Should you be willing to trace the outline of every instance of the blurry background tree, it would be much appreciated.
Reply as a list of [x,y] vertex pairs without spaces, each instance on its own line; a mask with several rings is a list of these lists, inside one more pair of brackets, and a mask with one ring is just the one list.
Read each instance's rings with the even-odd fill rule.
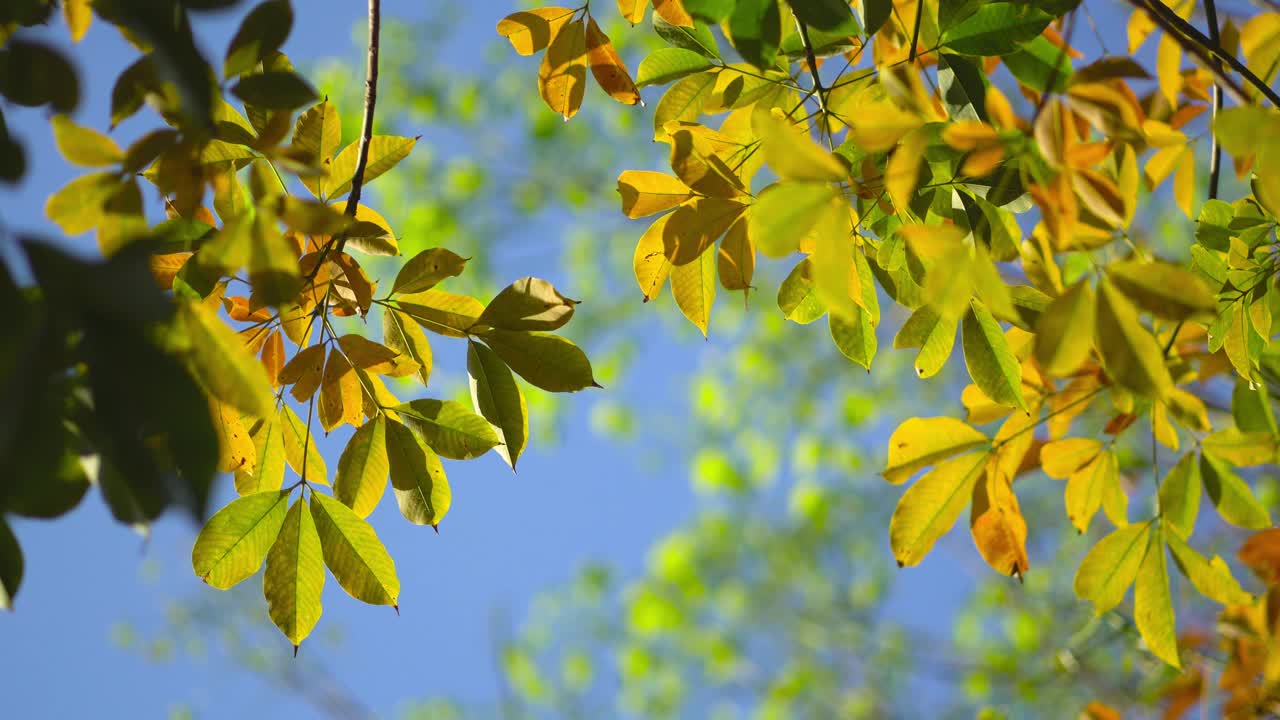
[[[1183,677],[1142,651],[1126,611],[1090,620],[1091,610],[1075,600],[1068,571],[1097,538],[1078,538],[1061,513],[1061,487],[1041,480],[1017,484],[1021,514],[1035,522],[1026,552],[1038,562],[1022,588],[983,577],[950,637],[935,623],[894,612],[904,593],[936,592],[936,588],[894,586],[881,539],[897,492],[872,479],[889,427],[923,407],[955,412],[961,373],[943,370],[938,380],[911,389],[911,407],[893,412],[907,362],[901,354],[881,355],[870,378],[849,369],[823,333],[799,330],[771,312],[756,312],[745,324],[736,303],[723,303],[716,313],[716,340],[690,384],[691,421],[655,444],[644,415],[632,420],[631,401],[597,405],[598,428],[613,433],[641,432],[660,454],[688,453],[694,485],[709,495],[707,510],[654,548],[649,573],[629,583],[593,567],[572,587],[535,606],[528,628],[502,654],[513,695],[497,707],[463,707],[465,713],[599,716],[623,708],[642,716],[760,713],[765,716],[914,715],[925,702],[963,714],[986,701],[1011,714],[1058,714],[1096,700],[1121,708],[1207,697],[1214,710],[1223,704],[1213,687],[1253,687],[1245,635],[1219,648],[1204,601],[1180,601]],[[635,229],[621,243],[600,243],[599,188],[608,183],[619,164],[634,165],[644,138],[628,115],[598,111],[569,123],[530,106],[529,84],[494,66],[476,70],[502,92],[484,91],[456,76],[420,79],[422,29],[403,34],[405,53],[386,75],[399,78],[382,97],[402,96],[382,122],[423,127],[425,120],[448,119],[429,127],[454,142],[440,144],[449,183],[439,183],[440,160],[379,182],[389,197],[416,201],[386,208],[388,218],[405,217],[460,252],[502,257],[489,242],[512,220],[563,223],[562,201],[590,233],[568,242],[566,256],[584,304],[576,325],[594,317],[589,346],[603,348],[611,369],[598,375],[610,387],[638,348],[630,319],[638,302],[619,302],[633,292],[618,272],[631,257]],[[1153,195],[1129,238],[1171,259],[1185,252],[1185,236]],[[1141,499],[1153,456],[1149,439],[1135,430],[1114,442],[1118,483]],[[1203,523],[1196,546],[1230,555],[1240,536],[1225,535],[1221,523]],[[1077,421],[1087,437],[1114,423],[1116,408],[1096,407]],[[1063,275],[1072,279],[1090,271],[1090,252],[1071,250],[1062,257]],[[653,47],[628,47],[629,34],[651,43],[611,22],[604,27],[628,61]],[[1263,477],[1251,477],[1257,507],[1273,507],[1276,488]],[[1231,399],[1206,386],[1200,393],[1212,408],[1239,408],[1241,392]],[[898,3],[893,26],[904,32],[923,3]],[[1185,71],[1188,96],[1206,102],[1204,76]],[[1232,235],[1267,222],[1235,226],[1211,217],[1200,226]],[[766,263],[752,284],[766,289],[779,285],[778,268]],[[973,556],[947,539],[947,559],[969,570]],[[958,605],[970,581],[950,585],[955,601],[931,597],[923,606]],[[518,148],[539,162],[496,173]],[[333,76],[320,84],[339,98],[343,83]],[[225,611],[186,615],[225,624]],[[1119,415],[1127,426],[1139,411],[1121,403]],[[512,126],[495,134],[490,118],[507,118]],[[492,141],[508,133],[517,139],[509,149]],[[495,203],[492,190],[501,187],[511,202]],[[475,294],[496,283],[481,273]],[[434,180],[440,196],[421,197]],[[1263,709],[1265,694],[1245,704]],[[429,234],[400,230],[401,239]],[[1259,620],[1242,616],[1240,629]],[[797,62],[794,83],[805,76]]]

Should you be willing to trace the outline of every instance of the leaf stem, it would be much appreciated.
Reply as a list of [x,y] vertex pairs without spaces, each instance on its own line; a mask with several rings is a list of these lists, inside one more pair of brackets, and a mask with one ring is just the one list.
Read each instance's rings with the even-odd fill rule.
[[817,100],[820,111],[826,116],[826,90],[823,85],[820,76],[816,56],[810,38],[807,26],[797,18],[795,22],[806,56],[814,86],[814,94]]

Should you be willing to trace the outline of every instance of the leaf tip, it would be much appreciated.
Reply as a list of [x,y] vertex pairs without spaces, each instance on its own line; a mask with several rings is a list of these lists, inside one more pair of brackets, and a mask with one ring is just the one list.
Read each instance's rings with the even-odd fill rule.
[[590,386],[599,389],[604,389],[604,386],[601,385],[597,382],[593,378]]
[[395,611],[397,616],[401,615],[400,614],[398,603],[397,604],[393,604],[393,608]]
[[903,568],[905,567],[905,563],[904,561],[900,559],[896,559],[897,565],[899,569]]
[[296,659],[298,655],[300,644],[294,644],[293,647],[293,657]]
[[438,535],[439,535],[438,523],[433,523],[431,526],[434,532]]

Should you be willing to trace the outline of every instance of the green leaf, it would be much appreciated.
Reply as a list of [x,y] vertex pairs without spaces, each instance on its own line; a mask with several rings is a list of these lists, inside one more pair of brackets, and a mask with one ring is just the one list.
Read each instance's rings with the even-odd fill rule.
[[234,76],[251,71],[258,63],[269,58],[282,47],[290,32],[294,18],[289,0],[269,0],[258,5],[246,15],[228,47],[223,70],[223,77],[228,79]]
[[870,36],[877,32],[891,16],[893,11],[893,0],[863,0],[863,18],[866,34]]
[[415,373],[425,387],[428,383],[433,364],[433,356],[431,348],[422,328],[410,318],[399,312],[388,307],[383,311],[383,342],[390,348],[401,354],[409,356],[419,366]]
[[473,341],[468,343],[467,368],[470,379],[471,395],[475,409],[496,428],[501,442],[494,449],[513,470],[520,454],[524,451],[528,436],[528,413],[526,401],[510,370],[490,348]]
[[777,297],[777,303],[785,318],[799,324],[809,324],[826,314],[827,309],[819,298],[812,276],[812,261],[807,257],[794,267],[780,286]]
[[380,413],[376,418],[357,428],[348,442],[340,458],[333,483],[334,497],[350,507],[359,517],[364,518],[373,512],[385,491],[389,470],[385,439],[386,420]]
[[270,110],[292,110],[313,103],[318,97],[316,91],[305,79],[291,71],[270,71],[242,77],[231,89],[232,93],[249,105]]
[[1101,539],[1086,555],[1079,567],[1074,579],[1074,591],[1077,597],[1090,601],[1094,606],[1096,614],[1100,616],[1120,603],[1137,576],[1147,550],[1151,524],[1147,522],[1119,528]]
[[1189,452],[1183,456],[1167,474],[1161,483],[1158,496],[1162,516],[1167,526],[1174,534],[1184,538],[1189,537],[1194,529],[1199,509],[1202,484],[1200,465],[1194,452]]
[[936,374],[945,364],[954,346],[956,333],[959,323],[956,318],[943,317],[930,306],[924,305],[915,310],[900,329],[894,339],[893,345],[895,349],[914,347],[920,348],[915,364],[915,369],[919,378],[929,378]]
[[862,308],[855,308],[855,317],[849,320],[834,314],[828,315],[829,331],[837,348],[845,357],[869,370],[877,349],[877,340],[874,326],[871,321],[870,313]]
[[748,62],[760,69],[768,69],[774,66],[781,38],[781,19],[778,0],[739,0],[728,20],[728,33],[736,50]]
[[1225,464],[1206,453],[1201,456],[1200,468],[1204,486],[1211,500],[1224,520],[1235,526],[1250,529],[1261,529],[1271,526],[1271,521],[1268,511],[1258,500],[1245,480],[1230,470]]
[[1249,593],[1245,592],[1232,575],[1229,568],[1221,558],[1215,555],[1212,561],[1207,560],[1176,534],[1166,534],[1165,539],[1181,572],[1204,596],[1226,606],[1251,603],[1253,599]]
[[263,590],[271,620],[296,648],[310,633],[320,618],[322,611],[322,593],[325,577],[320,536],[308,505],[300,497],[288,511],[278,535],[267,556],[264,577]]
[[299,115],[295,123],[291,141],[293,147],[320,163],[331,158],[338,149],[341,139],[341,123],[340,116],[332,103],[326,99]]
[[209,519],[197,537],[192,553],[192,562],[195,573],[207,583],[219,589],[228,589],[256,572],[277,536],[284,521],[288,506],[289,493],[285,491],[266,491],[236,499]]
[[910,418],[898,426],[890,437],[887,464],[881,475],[891,484],[900,484],[920,469],[937,463],[958,454],[991,442],[988,437],[968,424],[951,417],[936,417],[932,418]]
[[712,62],[702,53],[678,47],[658,48],[643,60],[637,69],[636,86],[641,87],[668,83],[713,67]]
[[57,115],[51,120],[55,141],[59,151],[67,161],[75,165],[90,167],[110,166],[123,161],[124,155],[117,144],[109,137],[94,130],[77,124],[65,115]]
[[[673,25],[662,18],[661,14],[654,12],[652,16],[654,30],[658,36],[673,47],[692,51],[711,59],[720,59],[718,45],[715,38],[705,26],[699,24],[689,27]],[[726,15],[731,8],[733,0],[722,0]],[[686,1],[685,6],[687,12],[694,13]]]
[[[367,184],[392,168],[409,155],[416,143],[417,138],[412,138],[382,135],[374,135],[370,141],[367,160],[362,183]],[[329,167],[329,175],[319,185],[322,198],[331,201],[344,195],[350,191],[359,153],[359,142],[348,144],[334,159]]]
[[1236,466],[1254,466],[1273,462],[1276,456],[1278,436],[1271,432],[1242,432],[1237,428],[1229,427],[1212,433],[1203,439],[1202,446],[1204,453],[1216,459],[1224,460]]
[[481,337],[513,371],[535,386],[551,392],[574,392],[590,387],[599,387],[594,379],[590,362],[584,352],[567,339],[551,334],[492,329],[484,333]]
[[1096,323],[1097,343],[1107,372],[1116,382],[1137,393],[1149,397],[1162,398],[1173,388],[1172,380],[1165,364],[1162,350],[1151,332],[1140,324],[1136,311],[1131,304],[1110,281],[1105,279],[1099,284]]
[[1035,338],[1034,353],[1045,372],[1053,376],[1067,376],[1079,368],[1090,356],[1096,313],[1094,291],[1087,281],[1081,280],[1055,299],[1041,312],[1035,324]]
[[799,21],[812,28],[827,31],[848,27],[850,34],[855,34],[860,30],[850,8],[849,3],[844,0],[789,0],[789,4],[795,16]]
[[21,548],[15,536],[3,516],[0,516],[0,609],[12,610],[14,598],[20,586],[24,571],[24,560]]
[[1133,260],[1110,263],[1107,267],[1107,275],[1114,285],[1131,298],[1139,307],[1165,319],[1178,321],[1213,312],[1217,305],[1215,297],[1201,278],[1191,272],[1168,263],[1158,262],[1145,263]]
[[214,396],[246,414],[256,417],[264,417],[274,411],[273,391],[263,366],[246,348],[241,338],[225,324],[203,303],[186,302],[179,305],[180,320],[192,347],[186,358],[194,373]]
[[783,257],[794,252],[799,248],[800,242],[814,226],[824,211],[838,195],[836,188],[828,183],[797,182],[783,182],[771,186],[762,191],[752,206],[748,219],[749,225],[748,233],[759,251],[770,257]]
[[986,93],[986,82],[985,75],[974,62],[961,56],[941,52],[938,56],[938,78],[939,92],[948,112],[949,117],[954,120],[973,120],[988,121],[985,101]]
[[1000,404],[1012,406],[1027,412],[1027,407],[1022,392],[1022,378],[1021,367],[1011,350],[1000,326],[983,303],[975,299],[970,302],[969,312],[964,317],[962,339],[966,365],[974,382],[989,398]]
[[342,588],[353,597],[366,603],[397,606],[400,585],[394,562],[370,525],[345,505],[335,499],[318,492],[312,492],[310,502],[310,507],[321,544],[324,561]]
[[1148,547],[1136,578],[1134,620],[1140,635],[1151,652],[1175,668],[1181,668],[1178,653],[1175,617],[1170,589],[1166,554],[1162,530],[1153,526],[1149,536]]
[[921,477],[902,496],[891,518],[889,532],[891,549],[900,567],[917,565],[928,554],[936,540],[952,528],[962,511],[968,506],[988,456],[986,452],[975,452],[948,460]]
[[991,2],[981,5],[974,13],[958,23],[946,29],[941,38],[943,44],[954,52],[966,55],[986,56],[1005,55],[1016,51],[1020,44],[1037,38],[1053,17],[1029,4],[1009,2]]
[[449,509],[451,502],[451,492],[443,467],[437,455],[413,432],[403,424],[389,419],[386,430],[387,453],[390,465],[391,481],[401,513],[410,522],[415,524],[437,526]]
[[283,434],[278,415],[272,414],[257,421],[249,433],[254,445],[256,462],[252,471],[237,470],[234,477],[236,492],[242,496],[269,490],[279,490],[283,484],[284,468],[286,463],[283,439]]
[[392,408],[402,415],[404,423],[417,432],[433,450],[444,457],[459,460],[475,458],[492,448],[500,442],[496,432],[486,419],[472,412],[457,402],[432,399],[419,399]]
[[302,478],[311,483],[328,484],[326,464],[314,438],[310,436],[307,426],[286,403],[280,408],[279,417],[285,456],[290,467]]
[[[714,23],[718,23],[729,16],[736,4],[736,0],[683,0],[682,4],[685,9],[692,17]],[[660,16],[655,13],[655,30]]]
[[447,278],[459,276],[463,271],[468,260],[444,248],[425,249],[406,262],[397,275],[392,287],[392,294],[403,293],[417,293],[428,290]]
[[1065,90],[1073,71],[1069,54],[1053,44],[1047,38],[1040,36],[1022,46],[1022,48],[1001,58],[1005,65],[1018,81],[1039,92],[1043,92],[1050,88],[1057,93]]
[[523,277],[505,288],[491,300],[480,316],[479,323],[506,330],[538,330],[547,331],[557,329],[568,323],[578,302],[562,295],[547,281],[532,277]]
[[423,292],[402,296],[397,299],[399,311],[414,320],[425,329],[447,337],[466,337],[471,327],[476,324],[484,309],[480,302],[468,296],[449,293],[434,288]]

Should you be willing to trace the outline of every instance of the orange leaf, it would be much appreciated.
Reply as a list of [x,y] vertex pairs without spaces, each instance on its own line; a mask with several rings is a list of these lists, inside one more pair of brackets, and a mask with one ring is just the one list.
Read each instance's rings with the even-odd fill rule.
[[620,103],[634,105],[640,102],[640,96],[635,84],[625,65],[607,36],[600,30],[594,18],[589,18],[587,26],[586,37],[588,59],[594,79],[604,91]]

